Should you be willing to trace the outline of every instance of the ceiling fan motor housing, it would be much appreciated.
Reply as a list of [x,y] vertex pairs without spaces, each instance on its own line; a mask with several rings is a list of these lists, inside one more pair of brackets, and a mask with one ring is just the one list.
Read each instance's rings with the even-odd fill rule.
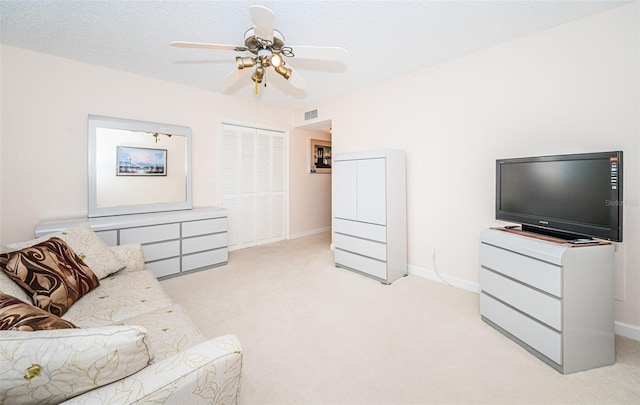
[[262,49],[270,49],[273,51],[279,51],[284,45],[284,36],[278,31],[274,29],[273,36],[272,40],[256,37],[253,27],[245,32],[245,45],[251,53],[257,54]]

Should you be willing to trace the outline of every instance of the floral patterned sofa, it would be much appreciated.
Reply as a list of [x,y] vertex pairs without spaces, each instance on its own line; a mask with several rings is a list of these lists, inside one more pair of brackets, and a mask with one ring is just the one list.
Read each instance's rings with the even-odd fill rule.
[[161,403],[190,404],[235,404],[239,393],[242,357],[241,344],[235,335],[227,335],[208,340],[204,337],[181,307],[169,298],[152,272],[145,270],[142,247],[136,244],[108,247],[85,223],[63,232],[23,243],[8,245],[0,258],[0,303],[0,404],[54,403],[103,404]]

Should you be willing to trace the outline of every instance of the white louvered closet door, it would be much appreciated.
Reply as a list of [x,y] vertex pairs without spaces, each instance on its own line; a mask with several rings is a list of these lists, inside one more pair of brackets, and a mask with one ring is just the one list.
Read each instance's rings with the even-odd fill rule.
[[236,249],[281,240],[285,237],[286,156],[285,133],[230,125],[223,125],[223,179],[222,204],[228,210],[229,226],[229,248]]

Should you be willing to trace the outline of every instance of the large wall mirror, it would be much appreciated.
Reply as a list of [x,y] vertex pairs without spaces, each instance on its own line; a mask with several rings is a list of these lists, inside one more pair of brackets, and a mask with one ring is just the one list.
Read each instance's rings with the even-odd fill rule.
[[192,209],[191,190],[191,131],[189,127],[90,115],[88,121],[89,167],[89,217]]

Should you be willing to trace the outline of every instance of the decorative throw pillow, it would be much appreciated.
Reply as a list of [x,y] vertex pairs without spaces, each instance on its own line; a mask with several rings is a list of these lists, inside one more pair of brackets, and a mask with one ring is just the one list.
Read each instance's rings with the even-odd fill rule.
[[0,270],[0,293],[6,294],[17,298],[24,302],[31,302],[31,299],[21,287],[3,271]]
[[119,259],[124,265],[122,272],[143,271],[145,268],[144,251],[142,245],[137,243],[130,243],[128,244],[111,246],[110,249]]
[[65,242],[57,238],[51,239],[21,250],[8,253],[0,254],[0,266],[32,299],[34,305],[58,316],[63,316],[70,306],[88,292],[96,288],[99,284],[99,280],[92,271]]
[[103,279],[109,275],[122,269],[124,265],[110,248],[91,228],[87,222],[84,222],[66,230],[25,242],[15,243],[7,245],[8,250],[18,250],[29,247],[49,239],[52,237],[57,237],[65,241],[78,256],[89,266],[99,279]]
[[7,331],[0,332],[0,399],[7,404],[56,404],[83,393],[121,379],[137,372],[147,366],[151,360],[146,329],[140,326],[104,326],[106,327],[33,331],[31,332]]
[[72,323],[41,309],[26,303],[10,295],[0,293],[0,330],[28,331],[62,329],[77,328]]

